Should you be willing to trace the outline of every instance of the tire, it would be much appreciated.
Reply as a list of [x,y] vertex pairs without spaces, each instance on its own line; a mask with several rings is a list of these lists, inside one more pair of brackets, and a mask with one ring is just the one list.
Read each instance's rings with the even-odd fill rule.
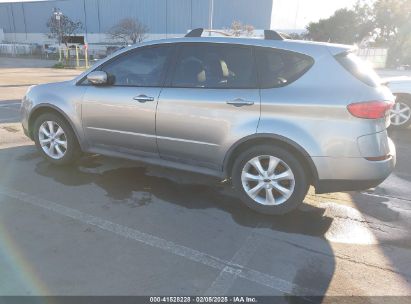
[[[243,152],[235,159],[232,172],[232,181],[235,189],[240,198],[246,206],[260,213],[274,215],[279,215],[287,213],[297,208],[303,201],[309,189],[309,182],[303,164],[289,151],[283,148],[272,145],[258,145]],[[256,159],[261,165],[260,169],[268,173],[263,179],[255,166],[250,164],[250,160],[255,164]],[[252,198],[247,192],[252,193],[256,186],[262,184],[265,186],[256,194],[256,198]],[[273,164],[278,163],[274,171],[269,169],[272,160]],[[291,191],[286,194],[282,194],[278,189],[286,193],[283,189]],[[274,203],[269,194],[270,191],[274,199]],[[258,176],[259,181],[253,180]],[[247,179],[252,175],[254,179]],[[270,175],[269,171],[275,173]],[[251,175],[245,175],[246,172]]]
[[[396,102],[393,109],[392,109],[390,114],[391,122],[391,129],[403,129],[408,128],[411,124],[411,95],[398,95],[397,98]],[[407,119],[404,117],[405,116],[409,118]],[[403,116],[399,116],[402,114]]]
[[[67,121],[59,115],[52,113],[46,113],[39,116],[35,121],[33,126],[34,128],[34,140],[37,148],[43,157],[50,162],[57,165],[66,165],[74,163],[81,155],[81,150],[76,135]],[[52,128],[55,135],[53,139],[50,139],[54,136],[47,136],[46,133],[50,132],[50,127]],[[52,142],[54,145],[55,149],[50,149]],[[53,122],[52,126],[50,126],[50,122]],[[59,128],[61,128],[62,134]],[[59,150],[62,154],[57,151]]]

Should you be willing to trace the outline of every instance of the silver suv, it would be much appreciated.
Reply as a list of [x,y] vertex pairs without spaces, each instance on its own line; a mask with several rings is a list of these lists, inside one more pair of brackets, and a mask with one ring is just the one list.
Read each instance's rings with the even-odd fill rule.
[[378,185],[393,171],[396,157],[395,148],[386,131],[390,121],[388,113],[395,99],[388,89],[382,85],[377,75],[357,58],[349,46],[286,40],[272,31],[266,31],[266,39],[202,37],[195,31],[182,38],[153,41],[119,51],[71,81],[38,85],[28,91],[22,102],[22,123],[27,136],[34,140],[38,149],[49,162],[63,165],[71,163],[84,152],[125,158],[231,179],[237,194],[247,206],[260,212],[272,214],[282,214],[296,208],[304,199],[311,184],[318,193],[366,189]]

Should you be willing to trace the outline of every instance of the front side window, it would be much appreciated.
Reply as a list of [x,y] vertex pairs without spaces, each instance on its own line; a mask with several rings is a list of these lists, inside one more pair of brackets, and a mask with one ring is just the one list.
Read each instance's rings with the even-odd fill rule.
[[298,53],[270,48],[258,47],[256,50],[256,56],[258,65],[260,84],[261,88],[274,88],[286,86],[303,76],[311,67],[314,63],[314,61],[311,57]]
[[106,72],[111,80],[111,84],[115,86],[127,86],[150,87],[157,87],[162,85],[167,62],[173,48],[169,46],[162,46],[160,47],[148,47],[131,51],[129,53],[120,55],[120,56],[107,64],[103,66],[102,70]]
[[257,88],[256,71],[251,47],[246,47],[234,45],[218,44],[200,43],[196,44],[181,45],[171,85],[174,87],[197,88],[229,88],[233,89],[252,88]]

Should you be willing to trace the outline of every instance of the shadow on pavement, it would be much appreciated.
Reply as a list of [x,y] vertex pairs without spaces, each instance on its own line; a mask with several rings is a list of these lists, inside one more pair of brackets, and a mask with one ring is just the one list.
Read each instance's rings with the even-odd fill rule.
[[[325,209],[304,205],[301,209],[283,216],[267,216],[256,213],[244,206],[232,193],[231,186],[206,177],[175,170],[153,167],[144,167],[134,162],[120,162],[120,167],[115,160],[114,169],[107,169],[106,162],[113,163],[113,159],[97,156],[84,157],[77,165],[64,167],[55,166],[43,160],[33,147],[18,147],[0,150],[0,163],[23,163],[18,166],[24,170],[34,170],[39,175],[51,179],[59,184],[73,187],[88,185],[95,185],[104,190],[106,196],[111,200],[112,204],[125,204],[131,208],[149,208],[159,200],[189,209],[217,209],[228,213],[238,225],[251,228],[264,228],[264,235],[268,235],[269,242],[264,242],[262,248],[258,248],[255,256],[257,260],[257,268],[266,273],[285,278],[297,286],[301,286],[317,293],[309,296],[320,296],[313,301],[320,304],[322,297],[328,289],[335,270],[335,259],[333,250],[324,236],[330,227],[333,219],[324,215]],[[285,297],[283,303],[301,303],[301,298]],[[177,213],[170,215],[169,221],[177,221],[181,215]],[[285,235],[278,236],[273,232],[284,232],[294,234],[290,239]],[[291,292],[300,295],[302,291],[297,288]],[[192,233],[197,233],[197,227],[192,227]],[[20,180],[24,172],[18,172]],[[226,225],[234,225],[230,220]],[[221,223],[223,228],[226,223]],[[286,268],[284,273],[282,267]]]
[[350,193],[352,200],[360,212],[370,218],[370,227],[379,243],[379,248],[389,262],[392,267],[408,281],[411,279],[408,255],[411,248],[411,188],[409,188],[411,180],[411,165],[409,158],[411,147],[411,129],[403,129],[401,130],[389,130],[390,137],[394,142],[397,148],[397,166],[393,173],[386,181],[376,188],[364,192],[371,196],[365,196],[359,193]]
[[[316,236],[323,236],[331,225],[332,219],[323,216],[325,209],[311,207],[306,211],[298,210],[284,216],[267,216],[256,213],[243,206],[241,202],[232,195],[230,185],[225,185],[215,181],[210,185],[197,183],[175,182],[171,172],[168,177],[156,176],[145,167],[126,167],[109,170],[99,173],[92,173],[86,169],[98,168],[100,164],[97,157],[83,160],[77,166],[65,167],[55,166],[45,161],[40,161],[36,166],[36,172],[41,175],[52,178],[59,183],[70,186],[78,186],[92,183],[105,190],[107,196],[112,199],[112,203],[126,203],[131,207],[137,207],[151,204],[154,197],[170,203],[190,209],[199,209],[218,208],[230,213],[235,221],[242,226],[255,227],[257,226],[285,232]],[[174,171],[174,174],[188,175],[184,172]],[[196,180],[190,175],[190,180]]]

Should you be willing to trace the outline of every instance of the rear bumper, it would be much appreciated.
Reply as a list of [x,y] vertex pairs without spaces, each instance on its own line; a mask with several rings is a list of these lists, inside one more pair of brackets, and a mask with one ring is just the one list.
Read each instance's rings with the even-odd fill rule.
[[395,147],[391,139],[388,139],[389,145],[389,153],[391,157],[382,161],[370,161],[364,158],[341,158],[319,157],[314,157],[313,160],[317,168],[318,176],[319,177],[315,186],[317,194],[344,191],[351,191],[364,190],[375,187],[382,183],[394,170],[396,162],[396,152]]

